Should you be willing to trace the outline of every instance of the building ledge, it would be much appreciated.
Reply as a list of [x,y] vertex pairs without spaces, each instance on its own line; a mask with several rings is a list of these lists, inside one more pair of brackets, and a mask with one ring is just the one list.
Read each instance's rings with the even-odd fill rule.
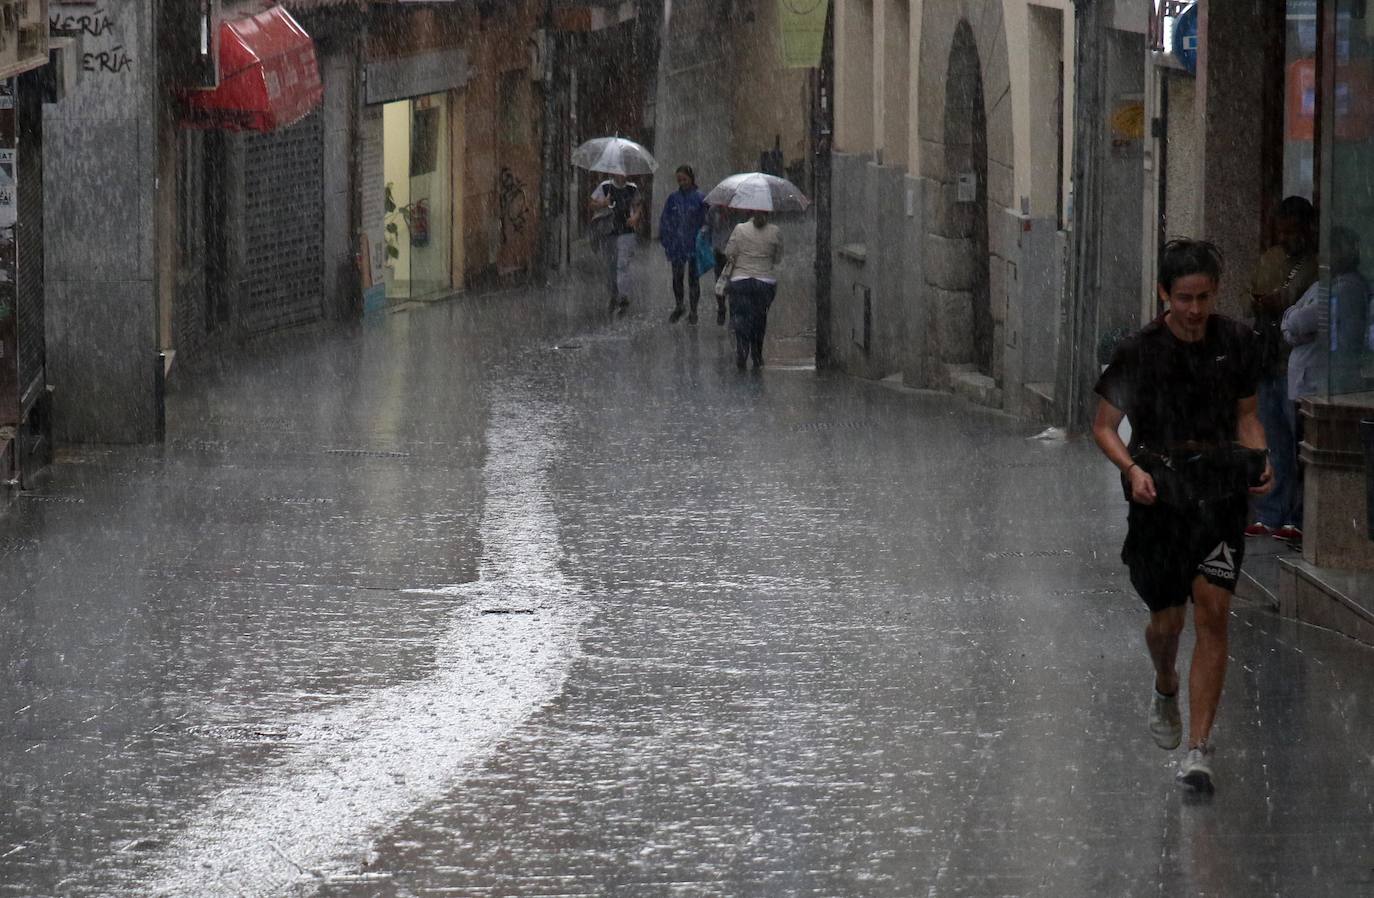
[[865,244],[857,243],[851,243],[840,246],[838,250],[838,255],[842,258],[860,265],[866,264],[867,250]]

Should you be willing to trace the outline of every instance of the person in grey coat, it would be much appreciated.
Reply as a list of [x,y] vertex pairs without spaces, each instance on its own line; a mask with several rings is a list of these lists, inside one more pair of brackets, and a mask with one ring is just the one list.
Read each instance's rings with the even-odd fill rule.
[[[1296,404],[1306,397],[1365,389],[1361,368],[1365,349],[1370,300],[1370,285],[1359,272],[1360,256],[1358,236],[1348,228],[1337,226],[1331,232],[1331,276],[1329,286],[1320,279],[1309,287],[1298,301],[1284,312],[1281,323],[1282,336],[1292,348],[1287,371],[1289,400]],[[1303,510],[1302,480],[1300,476],[1296,481],[1292,529],[1300,539]],[[1294,415],[1300,426],[1295,441],[1301,442],[1301,415]]]
[[1371,287],[1359,270],[1361,260],[1358,236],[1348,228],[1336,225],[1331,232],[1331,274],[1329,288],[1321,281],[1313,284],[1283,315],[1282,332],[1286,342],[1293,347],[1288,370],[1288,393],[1291,402],[1326,393],[1344,393],[1362,390],[1365,385],[1361,370],[1366,343]]

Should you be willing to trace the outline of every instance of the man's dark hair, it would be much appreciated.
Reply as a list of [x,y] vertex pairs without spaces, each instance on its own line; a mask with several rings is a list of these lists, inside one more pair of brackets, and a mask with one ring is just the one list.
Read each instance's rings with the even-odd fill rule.
[[1306,228],[1310,228],[1315,220],[1316,214],[1312,203],[1304,197],[1296,195],[1291,195],[1281,200],[1275,208],[1275,217],[1288,219]]
[[1167,292],[1171,292],[1174,283],[1180,278],[1196,274],[1204,274],[1219,282],[1222,271],[1223,256],[1219,249],[1210,242],[1185,238],[1175,238],[1168,241],[1161,251],[1158,278],[1159,285]]
[[676,173],[686,175],[693,185],[697,184],[694,170],[691,165],[683,164],[676,169]]

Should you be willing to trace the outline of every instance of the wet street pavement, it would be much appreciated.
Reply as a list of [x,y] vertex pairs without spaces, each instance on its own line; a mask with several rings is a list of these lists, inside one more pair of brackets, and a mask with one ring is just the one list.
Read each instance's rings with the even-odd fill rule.
[[572,291],[472,297],[390,313],[355,330],[280,340],[219,366],[177,373],[165,447],[68,450],[47,489],[17,500],[0,525],[0,895],[642,896],[1356,895],[1374,893],[1374,723],[1370,649],[1238,603],[1218,734],[1218,794],[1191,801],[1172,782],[1179,755],[1154,748],[1143,719],[1152,679],[1140,634],[1145,618],[1116,558],[1125,516],[1115,476],[1090,445],[1030,440],[1037,428],[951,398],[816,373],[800,363],[800,328],[781,328],[764,372],[740,374],[716,325],[667,327],[662,297],[623,320],[601,320],[598,301]]

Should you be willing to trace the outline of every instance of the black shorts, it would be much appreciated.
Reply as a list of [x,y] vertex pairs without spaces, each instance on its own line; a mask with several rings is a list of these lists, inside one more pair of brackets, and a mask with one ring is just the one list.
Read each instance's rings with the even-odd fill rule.
[[1248,500],[1244,494],[1234,498],[1185,510],[1161,505],[1146,506],[1131,502],[1128,514],[1128,530],[1121,557],[1129,569],[1131,582],[1152,613],[1187,604],[1191,597],[1193,581],[1200,576],[1213,585],[1230,592],[1235,592],[1243,561]]

